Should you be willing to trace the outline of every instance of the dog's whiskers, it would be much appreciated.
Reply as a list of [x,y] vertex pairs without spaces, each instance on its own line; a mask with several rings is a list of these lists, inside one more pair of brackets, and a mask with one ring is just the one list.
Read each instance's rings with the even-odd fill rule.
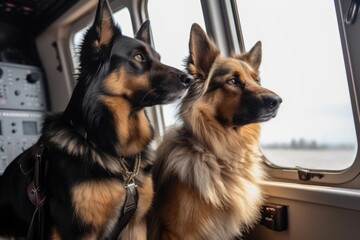
[[156,91],[156,89],[152,89],[146,93],[143,97],[141,101],[143,103],[145,98],[151,93],[155,91]]

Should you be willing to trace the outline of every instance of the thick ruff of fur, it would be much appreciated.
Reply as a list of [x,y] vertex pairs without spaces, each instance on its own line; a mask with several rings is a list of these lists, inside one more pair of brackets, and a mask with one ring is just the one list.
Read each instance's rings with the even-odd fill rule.
[[[96,12],[94,24],[87,30],[82,43],[80,55],[80,69],[77,83],[67,107],[64,112],[46,117],[43,126],[41,140],[46,146],[44,157],[47,161],[47,175],[42,187],[47,197],[45,207],[45,239],[94,239],[108,239],[141,240],[146,239],[146,215],[153,199],[153,186],[151,174],[153,158],[149,145],[153,137],[153,130],[144,108],[148,106],[170,102],[181,97],[192,78],[179,70],[161,63],[159,54],[151,47],[150,26],[148,20],[143,24],[134,39],[121,34],[121,30],[114,22],[110,8],[106,0],[100,0]],[[32,147],[19,156],[8,166],[0,180],[0,236],[26,237],[35,208],[31,203],[27,195],[26,188],[33,179],[34,156]],[[119,235],[119,226],[126,195],[125,181],[128,174],[124,166],[125,164],[130,172],[137,166],[136,161],[141,156],[140,170],[133,180],[137,185],[138,203],[134,215]],[[26,174],[20,170],[19,162],[26,165]],[[41,239],[38,235],[33,239]]]
[[[192,28],[190,39],[190,54],[187,64],[187,70],[195,77],[181,105],[180,114],[183,125],[168,132],[157,151],[157,161],[154,168],[155,194],[153,211],[150,219],[150,239],[223,240],[232,239],[237,236],[241,237],[242,232],[251,227],[258,221],[260,214],[260,208],[264,198],[259,183],[264,177],[264,172],[262,168],[262,155],[259,149],[259,126],[258,122],[267,120],[270,111],[273,118],[281,101],[277,95],[259,85],[257,74],[261,59],[261,43],[256,44],[253,49],[244,55],[227,58],[220,56],[215,44],[210,40],[199,26],[194,24]],[[269,98],[275,98],[271,108],[257,103]]]

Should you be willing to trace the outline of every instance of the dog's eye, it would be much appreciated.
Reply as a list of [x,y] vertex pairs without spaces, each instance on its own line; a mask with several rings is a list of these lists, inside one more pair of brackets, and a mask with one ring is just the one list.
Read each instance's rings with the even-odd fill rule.
[[228,83],[236,85],[235,84],[237,83],[237,79],[235,78],[230,78],[228,81]]
[[259,85],[261,85],[261,80],[260,76],[256,76],[254,80],[255,80],[255,82]]
[[140,53],[138,53],[134,55],[134,59],[139,62],[143,62],[146,61],[145,57]]
[[234,85],[239,85],[240,83],[239,79],[235,77],[233,77],[229,79],[228,82],[229,84]]
[[245,86],[245,84],[241,82],[239,78],[237,77],[234,77],[230,78],[227,82],[227,83],[236,87],[244,88]]

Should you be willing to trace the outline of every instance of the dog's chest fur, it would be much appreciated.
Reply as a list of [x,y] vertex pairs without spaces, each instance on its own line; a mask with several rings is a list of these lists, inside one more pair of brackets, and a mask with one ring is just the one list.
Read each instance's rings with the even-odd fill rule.
[[[164,140],[165,144],[158,149],[158,154],[167,161],[161,161],[162,173],[168,174],[159,176],[158,181],[166,185],[165,189],[170,192],[165,193],[166,199],[179,209],[184,213],[177,212],[172,213],[178,216],[177,220],[183,221],[192,224],[178,224],[178,228],[185,228],[178,231],[184,233],[188,232],[191,237],[197,236],[201,239],[227,239],[239,233],[246,228],[251,226],[258,220],[259,212],[259,208],[263,201],[263,196],[258,182],[264,178],[264,173],[261,166],[260,154],[256,147],[244,146],[244,149],[239,149],[234,152],[233,158],[225,159],[220,159],[208,151],[195,140],[188,136],[185,137],[181,135],[180,131],[171,131]],[[168,213],[169,219],[166,221],[171,224],[171,218],[172,214]],[[216,235],[210,236],[206,235],[210,232]]]

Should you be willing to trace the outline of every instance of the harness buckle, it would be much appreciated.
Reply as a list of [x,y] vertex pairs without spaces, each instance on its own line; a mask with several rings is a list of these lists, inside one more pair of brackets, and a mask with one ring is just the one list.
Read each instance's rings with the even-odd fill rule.
[[135,209],[136,207],[135,195],[137,194],[137,185],[136,185],[134,180],[132,179],[131,181],[125,184],[126,194],[125,202],[124,203],[123,214],[124,214],[129,211]]

